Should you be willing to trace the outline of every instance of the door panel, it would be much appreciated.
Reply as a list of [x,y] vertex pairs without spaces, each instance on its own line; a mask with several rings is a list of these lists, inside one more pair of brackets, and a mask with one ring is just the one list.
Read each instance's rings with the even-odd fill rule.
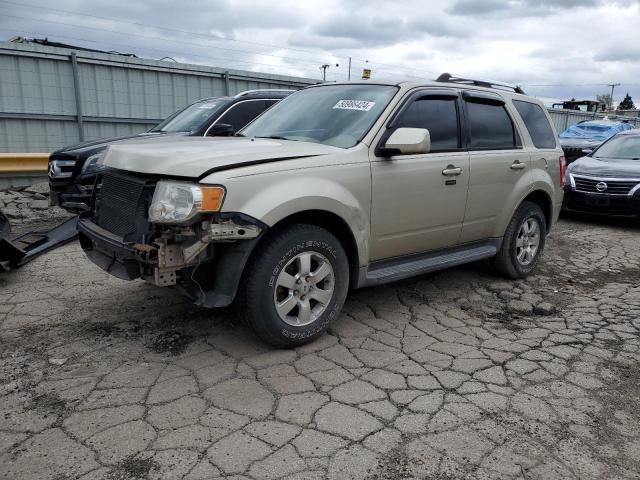
[[[376,260],[452,246],[458,243],[464,217],[469,177],[469,155],[465,152],[449,152],[420,155],[398,156],[372,162],[372,227],[371,260]],[[450,165],[463,169],[461,175],[445,176],[442,172]]]
[[[470,151],[470,179],[467,206],[460,241],[467,242],[489,238],[494,230],[497,219],[505,207],[505,202],[509,197],[519,179],[529,166],[529,152],[521,150],[482,151]],[[525,168],[515,167],[518,163]]]
[[530,156],[528,151],[522,148],[521,136],[503,100],[495,94],[482,93],[476,96],[474,92],[465,92],[464,112],[470,163],[470,175],[467,205],[460,240],[463,243],[491,238],[495,229],[498,218],[505,208],[511,208],[506,203],[519,180],[526,170],[530,168]]

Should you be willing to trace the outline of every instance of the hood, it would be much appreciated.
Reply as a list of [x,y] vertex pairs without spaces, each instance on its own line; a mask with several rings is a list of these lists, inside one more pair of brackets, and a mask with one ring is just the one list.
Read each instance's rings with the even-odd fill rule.
[[314,143],[298,141],[230,137],[189,137],[177,138],[162,138],[149,142],[141,139],[110,145],[105,154],[102,163],[111,168],[141,173],[176,177],[199,178],[219,170],[283,160],[331,154],[345,151],[340,148]]
[[640,178],[640,161],[636,160],[602,159],[597,159],[589,156],[579,158],[568,167],[568,171],[573,174],[600,177]]
[[167,135],[184,135],[184,133],[172,133],[144,132],[138,134],[100,139],[64,147],[54,152],[54,154],[61,154],[79,157],[88,156],[98,152],[111,144],[123,141],[142,138],[153,139],[166,136]]

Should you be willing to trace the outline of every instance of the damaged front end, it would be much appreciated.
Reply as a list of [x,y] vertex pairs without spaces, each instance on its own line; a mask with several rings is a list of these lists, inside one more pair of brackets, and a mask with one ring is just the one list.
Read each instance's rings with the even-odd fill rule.
[[220,307],[229,305],[234,299],[244,266],[259,238],[268,226],[241,213],[199,213],[185,224],[154,223],[149,220],[149,208],[154,200],[157,182],[152,179],[141,178],[115,173],[107,173],[104,177],[91,214],[83,215],[78,224],[80,243],[88,257],[104,270],[119,278],[131,280],[140,278],[159,287],[176,286],[185,292],[196,304],[209,307]]

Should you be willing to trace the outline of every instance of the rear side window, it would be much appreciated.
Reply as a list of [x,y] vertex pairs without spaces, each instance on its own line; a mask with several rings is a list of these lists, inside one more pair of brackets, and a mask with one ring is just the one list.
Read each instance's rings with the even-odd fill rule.
[[556,139],[545,113],[539,105],[528,102],[518,100],[514,100],[513,104],[521,117],[531,137],[535,147],[542,149],[547,148],[552,149],[556,147]]
[[235,131],[239,130],[259,115],[265,111],[267,107],[264,100],[249,100],[235,104],[224,114],[218,119],[216,123],[233,125]]
[[520,140],[514,125],[510,117],[502,103],[488,103],[466,99],[467,121],[469,128],[469,149],[510,149],[519,148],[521,144]]
[[415,101],[406,109],[402,113],[396,124],[397,128],[403,127],[408,128],[423,128],[429,130],[431,139],[431,152],[454,150],[460,148],[459,142],[458,121],[456,102],[454,98],[425,97]]

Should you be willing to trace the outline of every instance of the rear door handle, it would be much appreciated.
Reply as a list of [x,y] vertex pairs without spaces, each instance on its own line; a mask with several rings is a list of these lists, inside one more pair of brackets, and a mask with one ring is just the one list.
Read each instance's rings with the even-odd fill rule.
[[448,165],[442,172],[443,175],[447,176],[460,175],[462,172],[462,168],[458,167],[456,167],[453,165]]
[[524,163],[522,163],[518,160],[517,160],[509,167],[513,170],[520,170],[526,168],[526,164]]

